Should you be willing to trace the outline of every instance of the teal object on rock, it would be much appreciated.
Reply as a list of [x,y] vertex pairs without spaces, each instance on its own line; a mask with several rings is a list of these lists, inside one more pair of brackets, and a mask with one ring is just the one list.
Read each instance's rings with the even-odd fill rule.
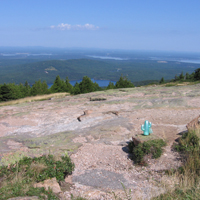
[[147,120],[143,123],[145,124],[141,126],[141,130],[143,131],[143,135],[147,136],[152,133],[153,133],[152,128],[151,130],[152,123]]

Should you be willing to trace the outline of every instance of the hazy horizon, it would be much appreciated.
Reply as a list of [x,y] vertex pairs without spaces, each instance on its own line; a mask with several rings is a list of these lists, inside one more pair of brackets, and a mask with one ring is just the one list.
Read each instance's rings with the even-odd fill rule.
[[[74,51],[95,51],[99,51],[106,52],[104,51],[121,52],[127,52],[132,53],[130,52],[135,52],[140,53],[138,52],[145,53],[172,53],[177,54],[175,53],[192,54],[199,54],[200,52],[196,51],[190,51],[172,50],[151,50],[133,49],[124,49],[114,48],[110,48],[86,47],[65,47],[47,46],[38,46],[40,45],[32,46],[11,46],[4,46],[0,45],[0,51],[6,50],[10,51],[23,50],[27,50],[25,51],[31,50],[44,51],[42,50],[52,51],[61,50],[61,51],[65,50]],[[1,51],[0,54],[2,53]],[[200,59],[200,54],[199,57]]]

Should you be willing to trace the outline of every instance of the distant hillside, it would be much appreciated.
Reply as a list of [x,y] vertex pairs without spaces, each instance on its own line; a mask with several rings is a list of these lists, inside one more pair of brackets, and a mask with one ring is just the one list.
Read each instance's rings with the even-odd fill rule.
[[[192,73],[195,69],[200,67],[199,64],[180,63],[174,62],[169,62],[165,63],[149,60],[112,61],[107,60],[103,61],[88,59],[74,59],[70,60],[50,60],[46,61],[34,62],[23,64],[16,63],[9,64],[8,60],[6,64],[0,66],[0,83],[8,83],[12,82],[19,83],[23,83],[27,80],[31,84],[40,79],[41,81],[46,80],[47,83],[53,83],[57,75],[64,79],[68,76],[69,80],[77,80],[82,79],[86,75],[91,78],[117,81],[121,74],[128,77],[132,82],[135,82],[149,80],[160,80],[162,76],[166,79],[172,79],[176,74],[185,73],[187,72]],[[21,59],[20,63],[24,63]]]

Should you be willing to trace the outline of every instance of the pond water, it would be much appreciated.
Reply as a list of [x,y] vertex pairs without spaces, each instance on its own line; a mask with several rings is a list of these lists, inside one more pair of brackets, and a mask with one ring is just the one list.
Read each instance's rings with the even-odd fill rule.
[[200,60],[180,60],[180,62],[188,63],[199,64],[200,64]]
[[109,59],[114,60],[128,60],[128,58],[112,57],[110,56],[102,56],[90,55],[86,55],[89,57],[103,59],[107,59],[111,60]]

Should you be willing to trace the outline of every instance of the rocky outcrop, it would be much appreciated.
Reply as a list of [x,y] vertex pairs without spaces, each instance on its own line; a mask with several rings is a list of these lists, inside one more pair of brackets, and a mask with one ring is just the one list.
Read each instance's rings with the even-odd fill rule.
[[142,143],[140,139],[135,137],[132,137],[133,144],[136,146],[140,144],[141,143]]
[[190,122],[186,125],[187,129],[189,130],[193,130],[200,129],[200,114],[199,116],[195,118]]
[[53,179],[48,179],[43,182],[38,183],[34,184],[34,187],[44,187],[47,191],[49,187],[51,189],[52,189],[53,192],[57,194],[57,193],[61,193],[62,192],[60,187],[56,179],[57,178],[51,178]]
[[[49,152],[55,154],[61,155],[68,153],[75,164],[75,169],[72,175],[59,184],[55,181],[47,180],[37,185],[46,188],[50,187],[57,192],[56,196],[64,195],[65,199],[70,199],[71,195],[85,197],[88,199],[115,199],[112,195],[112,191],[124,194],[124,191],[119,180],[123,181],[127,190],[131,188],[133,197],[136,198],[136,194],[142,195],[137,199],[150,199],[152,194],[157,194],[159,188],[154,187],[161,178],[162,174],[156,172],[168,169],[176,169],[182,164],[177,153],[172,150],[171,146],[179,133],[186,131],[186,125],[189,121],[188,127],[199,127],[200,95],[199,85],[179,87],[142,87],[119,90],[109,90],[86,94],[68,96],[61,99],[56,99],[0,107],[0,155],[1,163],[12,161],[15,155],[27,155],[31,157],[36,157]],[[168,141],[168,143],[162,156],[156,160],[146,157],[149,166],[143,168],[133,165],[133,161],[128,158],[127,144],[132,137],[135,145],[150,139],[156,139],[161,138]],[[152,121],[153,134],[146,136],[142,136],[141,125],[146,120]],[[90,101],[90,97],[100,98],[105,97],[108,101]],[[23,200],[31,199],[33,197],[19,197]],[[190,122],[195,116],[199,116],[192,122]],[[127,197],[120,196],[121,200]],[[29,149],[21,151],[25,147]],[[172,182],[169,180],[170,184],[173,186]],[[12,155],[8,153],[12,151]],[[167,176],[166,179],[171,178]],[[99,180],[104,182],[97,182]]]

